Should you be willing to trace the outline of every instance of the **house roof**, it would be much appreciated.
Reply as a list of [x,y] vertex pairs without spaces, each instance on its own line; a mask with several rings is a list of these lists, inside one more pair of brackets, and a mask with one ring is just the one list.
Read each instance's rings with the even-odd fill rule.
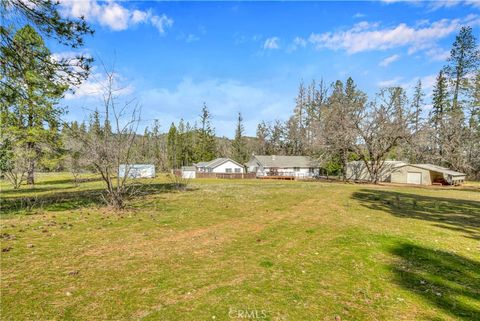
[[230,161],[236,164],[241,167],[243,167],[243,165],[229,158],[217,158],[208,162],[200,162],[195,164],[196,167],[209,168],[215,168],[223,164],[228,161]]
[[197,163],[193,164],[197,167],[204,167],[210,162],[199,162]]
[[264,167],[276,167],[280,168],[295,167],[304,167],[302,168],[311,167],[318,167],[319,163],[310,157],[306,156],[288,156],[266,155],[255,155],[254,158]]
[[442,173],[453,176],[466,176],[466,174],[464,173],[459,172],[443,167],[431,164],[411,164],[411,165],[416,167],[421,168],[428,170]]

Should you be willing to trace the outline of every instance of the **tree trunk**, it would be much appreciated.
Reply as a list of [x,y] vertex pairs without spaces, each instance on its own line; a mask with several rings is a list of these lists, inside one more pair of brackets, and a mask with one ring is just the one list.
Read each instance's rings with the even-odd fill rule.
[[34,147],[34,143],[30,142],[27,145],[28,153],[27,153],[29,158],[28,162],[27,175],[27,184],[33,186],[35,182],[34,181],[35,165],[34,152],[35,154]]
[[344,182],[347,180],[347,170],[348,156],[348,152],[344,151],[342,151],[342,178]]

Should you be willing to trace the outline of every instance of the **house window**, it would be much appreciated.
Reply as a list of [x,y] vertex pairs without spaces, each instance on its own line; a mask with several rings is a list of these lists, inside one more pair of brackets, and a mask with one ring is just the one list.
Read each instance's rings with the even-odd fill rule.
[[294,171],[296,172],[300,171],[300,168],[298,167],[294,167]]
[[226,168],[225,171],[227,173],[232,173],[232,168]]
[[235,169],[235,173],[241,173],[241,169],[239,168],[235,168],[234,171]]

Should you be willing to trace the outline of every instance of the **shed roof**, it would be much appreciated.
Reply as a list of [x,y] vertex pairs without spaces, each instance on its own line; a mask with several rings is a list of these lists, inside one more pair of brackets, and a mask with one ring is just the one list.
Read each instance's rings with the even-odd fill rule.
[[196,167],[194,166],[182,166],[181,169],[183,171],[196,171]]
[[254,158],[264,167],[276,167],[280,168],[299,167],[307,168],[312,167],[318,167],[319,163],[315,160],[310,157],[306,156],[288,156],[266,155],[255,155]]
[[466,176],[466,174],[443,167],[431,164],[410,164],[413,166],[421,168],[428,170],[442,173],[453,176]]

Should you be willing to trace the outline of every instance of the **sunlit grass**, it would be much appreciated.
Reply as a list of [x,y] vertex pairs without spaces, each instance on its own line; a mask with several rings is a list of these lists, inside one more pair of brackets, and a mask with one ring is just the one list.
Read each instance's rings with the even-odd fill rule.
[[[313,182],[242,180],[194,180],[185,192],[171,190],[165,177],[141,181],[154,187],[150,192],[129,201],[127,210],[116,214],[104,206],[99,195],[103,186],[100,181],[88,181],[75,188],[69,174],[41,174],[35,189],[25,187],[15,192],[2,182],[2,222],[1,298],[2,320],[231,320],[231,311],[266,311],[266,320],[334,320],[337,315],[343,320],[478,320],[480,315],[480,250],[479,246],[480,210],[480,191],[474,187],[434,189]],[[21,198],[30,208],[21,208]]]

